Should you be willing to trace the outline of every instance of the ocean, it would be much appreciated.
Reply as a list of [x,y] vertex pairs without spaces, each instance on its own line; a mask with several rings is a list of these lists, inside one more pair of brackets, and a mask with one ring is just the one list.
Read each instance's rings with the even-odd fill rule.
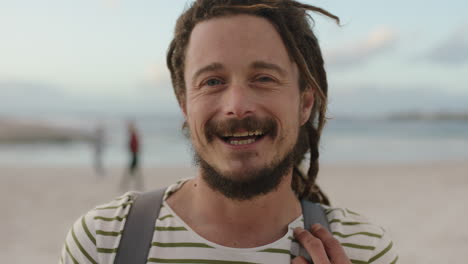
[[[468,121],[418,120],[420,121],[377,119],[337,118],[329,120],[324,131],[320,146],[320,162],[329,164],[350,163],[366,164],[371,163],[396,163],[431,162],[443,160],[457,160],[468,161]],[[142,155],[142,167],[161,167],[190,166],[192,162],[192,154],[189,142],[183,135],[181,130],[182,118],[176,115],[162,116],[154,116],[142,115],[135,118],[141,139]],[[54,143],[42,143],[0,144],[0,166],[25,166],[62,167],[93,166],[94,148],[92,144],[84,142]],[[119,117],[99,117],[88,115],[55,118],[49,117],[43,122],[54,123],[83,130],[92,131],[99,120],[104,125],[105,143],[103,154],[103,159],[105,166],[127,166],[129,157],[126,148],[127,144],[126,119]]]

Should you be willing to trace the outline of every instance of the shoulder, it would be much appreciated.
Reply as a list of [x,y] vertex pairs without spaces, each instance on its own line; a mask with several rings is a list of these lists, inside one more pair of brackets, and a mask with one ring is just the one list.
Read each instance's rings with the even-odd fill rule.
[[323,206],[332,234],[341,244],[349,257],[353,263],[397,263],[398,257],[392,241],[385,229],[370,222],[368,218],[355,212],[345,208],[338,208]]
[[129,210],[135,199],[138,193],[134,192],[128,192],[123,195],[105,204],[100,205],[91,210],[77,220],[73,225],[68,234],[64,244],[61,256],[61,263],[112,263],[120,241],[121,236]]

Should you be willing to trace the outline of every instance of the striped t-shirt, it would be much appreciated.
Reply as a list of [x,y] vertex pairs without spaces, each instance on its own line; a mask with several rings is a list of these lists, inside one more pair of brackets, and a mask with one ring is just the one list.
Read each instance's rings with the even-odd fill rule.
[[[148,257],[147,263],[221,263],[225,264],[272,263],[290,263],[291,259],[298,255],[299,245],[293,238],[293,229],[304,225],[303,216],[299,217],[290,223],[287,234],[275,242],[257,248],[231,248],[220,245],[207,240],[197,234],[181,219],[174,212],[164,200],[155,226],[152,243]],[[105,205],[99,206],[90,211],[75,222],[68,234],[62,250],[59,263],[94,263],[109,264],[113,263],[125,223],[127,215],[135,197],[135,193],[129,192]],[[380,264],[397,263],[398,257],[394,251],[393,244],[383,229],[370,223],[363,217],[347,209],[324,207],[332,233],[340,242],[352,263],[376,263]],[[165,199],[183,185],[183,181],[169,187],[166,192]]]

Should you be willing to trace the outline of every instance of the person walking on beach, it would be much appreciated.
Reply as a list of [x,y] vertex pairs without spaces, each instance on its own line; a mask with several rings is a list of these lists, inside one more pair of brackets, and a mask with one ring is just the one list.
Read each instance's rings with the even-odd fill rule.
[[121,182],[120,189],[124,190],[128,189],[130,181],[134,181],[136,190],[143,190],[143,177],[139,166],[140,154],[140,138],[134,121],[129,121],[127,125],[128,131],[128,149],[130,160],[128,168],[124,174]]
[[94,152],[94,165],[95,171],[98,176],[103,176],[105,175],[105,171],[103,161],[103,156],[105,141],[105,130],[103,124],[99,123],[96,127],[93,140]]
[[[339,21],[337,17],[322,9],[292,0],[197,0],[178,18],[174,35],[167,54],[167,61],[175,94],[185,119],[184,128],[192,145],[198,172],[194,178],[184,179],[166,188],[159,200],[151,197],[159,192],[141,194],[129,192],[111,202],[90,211],[76,222],[68,235],[62,251],[61,263],[284,263],[346,264],[357,263],[390,264],[399,261],[388,232],[353,211],[331,206],[328,198],[316,182],[319,168],[319,141],[325,122],[328,88],[324,64],[319,45],[309,21],[311,13],[317,13]],[[142,216],[155,211],[152,219]],[[140,229],[148,218],[147,229]],[[312,205],[318,210],[311,214]]]

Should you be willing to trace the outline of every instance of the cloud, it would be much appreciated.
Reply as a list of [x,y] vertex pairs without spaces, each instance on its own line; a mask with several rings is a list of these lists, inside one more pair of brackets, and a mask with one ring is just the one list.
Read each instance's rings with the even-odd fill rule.
[[170,76],[170,72],[169,71],[165,66],[165,65],[152,64],[147,67],[144,71],[144,77],[146,82],[154,83],[154,84],[158,86],[171,84]]
[[331,115],[340,116],[360,116],[379,115],[391,113],[418,111],[426,112],[449,111],[468,111],[468,107],[466,103],[468,100],[468,92],[463,91],[453,92],[447,92],[432,84],[408,86],[400,85],[391,85],[384,83],[364,83],[362,84],[346,84],[346,89],[338,86],[329,91],[330,109]]
[[36,100],[40,98],[45,98],[49,97],[58,98],[64,96],[59,87],[49,84],[39,82],[35,82],[22,80],[0,80],[0,98],[10,98],[31,98],[32,100]]
[[328,65],[333,68],[343,69],[352,67],[356,65],[365,63],[373,58],[390,49],[393,48],[398,38],[397,32],[387,27],[382,27],[370,32],[365,39],[336,49],[331,49],[329,52],[325,51],[325,59]]
[[426,54],[421,57],[424,59],[430,61],[434,63],[446,65],[457,65],[461,64],[468,63],[468,24],[466,24],[461,26],[449,35],[448,38],[443,41],[434,47]]
[[178,110],[178,105],[173,89],[169,71],[165,66],[166,65],[162,64],[152,64],[146,67],[143,72],[143,79],[135,84],[136,91],[135,89],[136,94],[135,94],[138,99],[139,104],[144,105],[152,105],[152,108],[157,108],[165,110],[170,109],[176,111]]
[[140,92],[159,97],[170,98],[174,96],[173,91],[169,70],[164,66],[156,64],[152,64],[147,67],[144,71],[144,75],[143,80],[139,82],[136,86]]
[[65,92],[63,87],[57,86],[53,84],[38,81],[20,80],[16,80],[0,80],[0,113],[4,114],[13,113],[32,113],[30,114],[38,113],[45,110],[50,110],[67,109],[76,106],[88,105],[86,101],[81,101],[71,94]]
[[119,0],[103,0],[104,4],[105,7],[111,9],[116,9],[120,7],[121,5],[121,1]]

